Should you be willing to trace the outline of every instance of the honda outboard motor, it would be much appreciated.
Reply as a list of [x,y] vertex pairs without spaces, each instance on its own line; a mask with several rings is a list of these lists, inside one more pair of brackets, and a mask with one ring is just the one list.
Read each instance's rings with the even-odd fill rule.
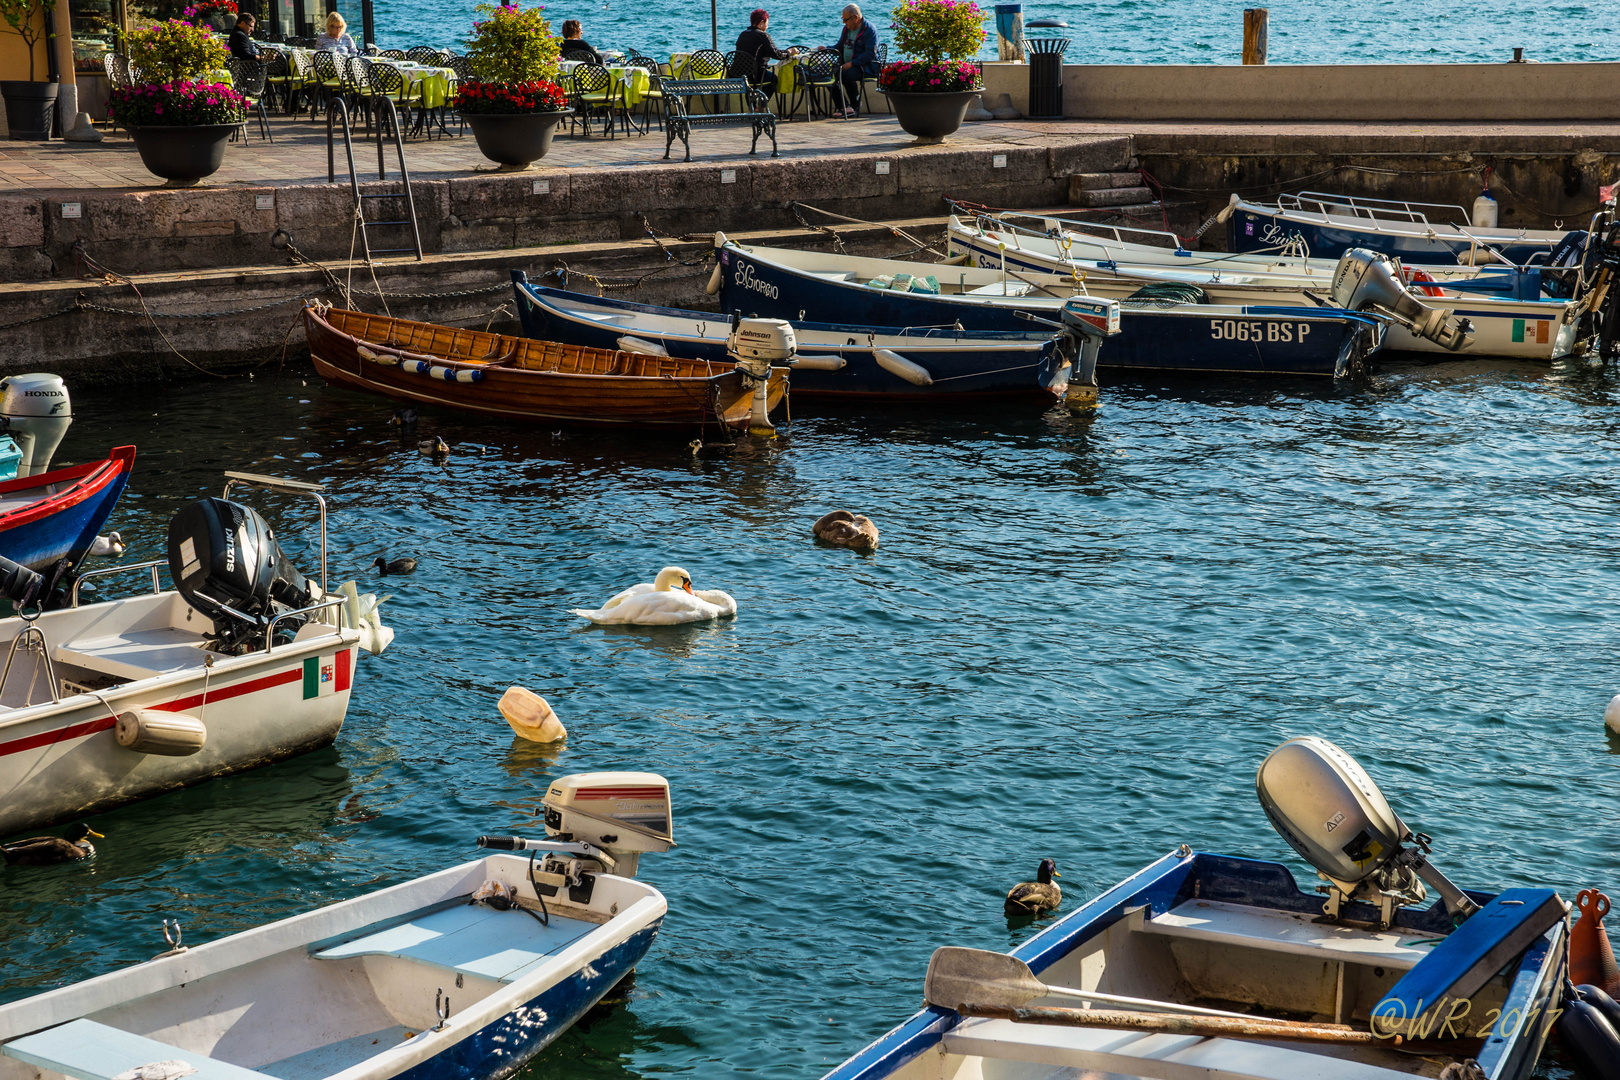
[[48,471],[53,456],[72,421],[70,400],[64,381],[56,375],[41,373],[12,375],[0,382],[0,433],[9,434],[23,454],[16,473],[20,478]]
[[[268,523],[250,507],[220,498],[206,498],[182,508],[171,520],[168,537],[168,555],[171,577],[184,600],[215,622],[214,648],[218,651],[238,654],[263,647],[270,621],[279,613],[312,605],[312,584],[293,567],[282,552]],[[277,626],[293,634],[303,622],[288,618]]]
[[1468,320],[1454,318],[1452,309],[1431,308],[1409,293],[1401,279],[1397,266],[1388,256],[1365,249],[1357,248],[1348,251],[1341,257],[1335,271],[1331,292],[1332,301],[1336,306],[1354,311],[1370,310],[1387,315],[1420,336],[1454,352],[1472,343],[1472,325]]

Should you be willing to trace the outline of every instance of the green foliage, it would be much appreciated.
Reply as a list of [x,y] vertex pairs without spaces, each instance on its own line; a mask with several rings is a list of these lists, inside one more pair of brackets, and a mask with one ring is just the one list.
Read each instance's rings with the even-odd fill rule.
[[[29,54],[29,81],[35,81],[35,48],[41,37],[50,38],[56,36],[48,29],[51,15],[56,5],[56,0],[0,0],[0,17],[23,39]],[[40,24],[35,23],[36,14],[43,14],[44,18]]]
[[989,16],[972,0],[908,0],[894,7],[892,14],[895,45],[903,54],[931,63],[974,57],[982,46],[985,36],[984,24]]
[[525,10],[518,6],[520,0],[513,0],[498,6],[482,2],[474,8],[482,18],[474,22],[472,31],[464,41],[471,70],[475,78],[486,83],[525,83],[543,80],[552,81],[557,78],[560,46],[540,6]]
[[197,80],[207,72],[225,67],[228,57],[225,49],[213,36],[211,30],[176,19],[132,31],[126,36],[127,50],[132,67],[143,82],[154,83],[186,82]]

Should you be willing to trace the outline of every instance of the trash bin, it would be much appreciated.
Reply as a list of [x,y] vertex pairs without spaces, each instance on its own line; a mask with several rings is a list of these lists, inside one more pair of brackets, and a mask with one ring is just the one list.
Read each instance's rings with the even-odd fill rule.
[[1027,40],[1029,67],[1029,103],[1028,116],[1032,119],[1063,119],[1062,88],[1062,55],[1071,41],[1066,38],[1036,38]]

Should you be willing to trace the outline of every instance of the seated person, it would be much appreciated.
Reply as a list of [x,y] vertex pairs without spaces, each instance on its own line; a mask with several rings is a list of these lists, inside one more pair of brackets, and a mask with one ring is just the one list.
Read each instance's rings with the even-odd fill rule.
[[330,51],[349,56],[359,56],[359,50],[351,36],[346,33],[346,21],[338,12],[333,12],[328,15],[323,33],[317,36],[315,47],[316,51]]
[[560,57],[563,60],[573,60],[595,65],[603,65],[603,57],[582,38],[582,26],[580,20],[570,19],[564,21],[562,28],[563,34]]
[[256,22],[255,16],[250,12],[242,12],[237,17],[235,27],[229,36],[227,47],[231,57],[246,60],[261,60],[260,52],[250,38]]
[[877,38],[875,28],[864,18],[858,5],[851,3],[842,10],[841,17],[844,28],[836,47],[841,59],[840,80],[833,88],[834,105],[847,117],[855,116],[857,110],[852,105],[859,100],[861,79],[877,77],[880,69],[876,56]]
[[727,73],[727,78],[745,78],[769,94],[776,91],[776,76],[768,66],[768,61],[788,59],[799,54],[796,48],[784,51],[776,47],[768,31],[769,14],[763,9],[756,9],[751,13],[749,29],[742,32],[737,39],[731,68]]

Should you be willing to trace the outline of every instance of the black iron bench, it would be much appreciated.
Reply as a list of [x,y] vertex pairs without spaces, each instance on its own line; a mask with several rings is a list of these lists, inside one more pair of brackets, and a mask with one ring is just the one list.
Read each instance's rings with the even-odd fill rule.
[[[756,153],[759,135],[766,134],[772,139],[772,157],[779,157],[775,131],[777,117],[769,109],[766,94],[743,79],[666,80],[661,85],[667,111],[666,134],[666,160],[676,137],[682,141],[686,151],[686,160],[690,161],[689,131],[695,126],[717,126],[748,123],[752,125],[753,137],[750,153]],[[707,96],[717,98],[740,97],[750,111],[731,113],[691,113],[688,107],[690,99]]]

